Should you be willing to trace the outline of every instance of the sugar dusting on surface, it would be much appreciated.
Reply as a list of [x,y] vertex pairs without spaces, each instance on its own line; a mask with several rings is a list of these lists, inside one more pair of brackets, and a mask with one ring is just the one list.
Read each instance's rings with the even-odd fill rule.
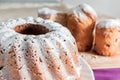
[[[86,15],[89,14],[92,15],[94,18],[97,18],[97,15],[95,11],[92,7],[86,4],[81,4],[70,10],[70,13],[67,14],[73,14],[78,17],[80,20],[84,20],[87,19],[88,16]],[[86,14],[87,13],[87,14]]]
[[[2,56],[6,56],[2,58],[6,59],[4,61],[4,63],[3,74],[2,73],[4,80],[11,78],[9,79],[12,79],[11,74],[17,74],[11,71],[15,71],[11,69],[19,70],[19,75],[14,76],[16,77],[20,77],[23,80],[30,80],[32,76],[29,73],[30,70],[32,71],[35,73],[37,73],[33,71],[36,70],[37,69],[38,73],[40,73],[35,75],[39,75],[46,80],[49,76],[49,80],[53,80],[52,74],[50,73],[64,73],[59,75],[63,76],[62,77],[62,80],[75,80],[73,79],[77,77],[82,73],[78,72],[81,68],[82,67],[74,63],[75,62],[73,58],[72,59],[72,54],[76,55],[76,56],[78,55],[74,53],[77,53],[76,48],[77,47],[74,43],[75,41],[68,29],[59,24],[52,21],[46,20],[41,19],[43,18],[35,18],[29,17],[24,19],[23,18],[13,19],[11,19],[6,22],[2,22],[0,25],[0,51],[1,51],[7,54],[0,54],[0,58]],[[29,24],[27,23],[42,25],[44,26],[52,32],[47,33],[43,35],[26,35],[20,34],[14,31],[13,28],[18,25],[27,24]],[[66,67],[65,67],[68,63],[69,62],[74,65],[69,69],[74,68],[71,70],[74,70],[76,75],[71,75]],[[49,58],[52,57],[50,60],[52,60],[54,63],[53,67],[57,67],[57,64],[59,68],[55,68],[58,70],[53,71],[49,71],[49,67],[48,66],[52,67],[52,65],[48,65],[52,63],[53,62],[49,62]],[[17,67],[15,68],[9,68],[8,61],[9,58],[9,62],[13,62],[12,60],[13,58],[16,62],[15,65],[10,66],[13,67]],[[62,57],[67,60],[68,60],[66,64],[65,64],[61,61]],[[33,64],[38,66],[37,67],[35,66],[32,68],[29,67],[28,64],[32,66],[32,62],[35,63]],[[74,50],[76,51],[72,52],[71,51],[70,47]],[[15,53],[18,53],[11,57],[10,59],[10,56]],[[58,80],[57,77],[54,77],[54,80]],[[60,42],[59,47],[56,43]],[[48,61],[49,64],[45,63],[45,61]],[[30,49],[30,53],[29,54],[28,49]],[[63,50],[63,52],[61,55],[61,50]],[[64,56],[65,54],[66,52],[66,57]],[[40,60],[39,62],[39,58],[41,58]],[[33,57],[32,59],[29,58]],[[61,59],[59,58],[60,56],[61,58]],[[29,70],[27,69],[28,67],[29,69]],[[34,69],[34,70],[32,70],[30,69]],[[64,35],[62,34],[65,33]],[[47,50],[49,51],[44,51]],[[71,59],[66,59],[69,58]],[[0,65],[1,67],[1,62]],[[9,69],[9,74],[8,72]],[[41,75],[39,74],[43,74]],[[1,28],[2,27],[4,28]],[[12,51],[14,52],[11,52]],[[31,54],[31,57],[30,56]]]
[[41,14],[49,15],[57,13],[57,11],[52,9],[46,8],[41,8],[43,9],[38,9],[38,13]]
[[99,20],[96,25],[97,27],[101,28],[105,28],[116,27],[120,27],[120,20],[118,19],[102,19],[104,20]]
[[81,7],[83,10],[84,11],[87,13],[91,14],[96,18],[97,18],[97,14],[93,8],[87,4],[82,4]]

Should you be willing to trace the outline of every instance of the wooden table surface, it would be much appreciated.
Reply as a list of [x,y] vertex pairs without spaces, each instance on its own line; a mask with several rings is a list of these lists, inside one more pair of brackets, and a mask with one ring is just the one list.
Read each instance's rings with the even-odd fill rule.
[[85,59],[92,68],[95,69],[108,68],[120,68],[120,54],[118,54],[114,56],[108,57],[99,55],[94,52],[80,52],[81,56]]

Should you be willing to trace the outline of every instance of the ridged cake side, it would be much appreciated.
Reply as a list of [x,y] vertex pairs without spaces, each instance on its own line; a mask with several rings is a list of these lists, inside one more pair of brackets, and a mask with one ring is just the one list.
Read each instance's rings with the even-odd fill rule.
[[[35,19],[31,17],[24,19],[21,18],[17,19],[13,19],[9,20],[6,22],[2,22],[0,25],[0,67],[2,67],[3,80],[49,80],[80,80],[80,79],[81,71],[80,73],[81,67],[80,62],[78,56],[78,52],[76,44],[74,38],[72,37],[70,32],[65,28],[58,24],[51,21],[40,19],[42,18],[37,18]],[[51,31],[47,33],[40,35],[26,35],[15,32],[13,29],[15,26],[24,24],[28,24],[28,23],[32,24],[36,24],[45,26],[45,27]]]

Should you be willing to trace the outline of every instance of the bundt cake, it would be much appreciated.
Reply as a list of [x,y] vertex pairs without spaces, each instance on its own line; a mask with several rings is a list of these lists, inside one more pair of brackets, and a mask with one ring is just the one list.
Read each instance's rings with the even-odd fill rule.
[[65,12],[52,9],[48,8],[40,8],[42,9],[38,9],[38,17],[40,17],[44,19],[48,19],[53,21],[56,22],[57,22],[63,25],[63,26],[67,26],[67,22],[66,21],[67,17],[67,13]]
[[116,19],[104,19],[99,21],[98,21],[96,25],[95,38],[94,49],[98,54],[106,56],[111,56],[117,54],[117,53],[119,49],[119,44],[120,30],[120,20]]
[[75,40],[74,39],[68,29],[67,29],[61,25],[52,21],[46,20],[44,20],[40,18],[36,18],[28,17],[29,18],[25,18],[11,19],[5,22],[1,22],[0,25],[0,69],[2,72],[2,79],[5,80],[80,80],[81,76],[81,66],[78,54],[78,52]]
[[91,49],[93,41],[93,33],[94,27],[97,17],[97,15],[94,9],[90,6],[86,4],[82,4],[72,9],[68,12],[67,22],[67,26],[69,30],[70,30],[76,40],[79,51],[89,51]]

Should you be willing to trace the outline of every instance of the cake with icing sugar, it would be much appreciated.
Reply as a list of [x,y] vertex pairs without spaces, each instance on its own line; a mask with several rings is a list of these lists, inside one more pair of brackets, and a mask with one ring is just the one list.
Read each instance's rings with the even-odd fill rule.
[[69,29],[76,40],[79,51],[89,51],[91,49],[93,41],[93,32],[95,23],[97,19],[97,15],[95,11],[92,7],[87,4],[81,4],[72,9],[68,11],[67,24],[67,28]]
[[116,55],[119,51],[119,39],[120,31],[119,33],[120,29],[120,20],[118,19],[104,19],[99,21],[98,21],[96,25],[95,38],[94,49],[97,53],[98,54],[106,56],[111,56]]
[[[52,80],[81,80],[81,67],[77,48],[76,43],[74,39],[68,29],[67,29],[61,25],[52,21],[46,20],[44,20],[40,18],[36,18],[28,17],[29,18],[25,18],[11,19],[5,22],[0,23],[0,68],[2,72],[2,79],[5,80]],[[64,32],[64,36],[63,34]]]
[[52,9],[48,8],[40,8],[42,9],[38,9],[38,17],[40,17],[44,19],[48,19],[61,24],[64,26],[66,26],[67,23],[66,22],[67,13],[62,11]]
[[[57,11],[52,9],[46,8],[41,8],[43,9],[38,9],[38,13],[41,13],[37,15],[40,16],[46,19],[50,17],[50,15],[55,14],[59,11]],[[47,16],[46,17],[46,15],[47,15]]]
[[38,12],[42,13],[40,14],[44,14],[48,15],[57,13],[57,11],[52,9],[46,8],[41,8],[43,9],[39,9]]

